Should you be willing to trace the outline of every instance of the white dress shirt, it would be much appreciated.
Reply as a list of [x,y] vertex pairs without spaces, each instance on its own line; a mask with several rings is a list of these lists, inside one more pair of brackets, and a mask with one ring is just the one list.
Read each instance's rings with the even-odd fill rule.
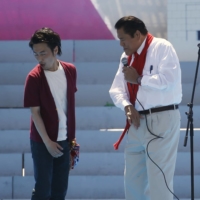
[[[137,95],[137,99],[135,103],[135,108],[139,111],[143,110],[142,106],[146,109],[174,104],[179,104],[182,99],[181,73],[179,61],[176,53],[173,47],[167,40],[159,38],[154,37],[147,51],[146,61],[144,67],[142,77],[141,84],[138,89]],[[124,79],[124,74],[122,73],[122,69],[123,65],[121,61],[122,57],[127,57],[124,52],[121,57],[119,67],[115,77],[112,85],[109,91],[111,97],[115,105],[123,110],[126,105],[131,105],[127,84],[127,83]],[[138,54],[140,54],[144,48],[146,39],[145,40],[137,51]],[[134,59],[134,55],[132,56],[131,64]],[[138,101],[139,100],[142,105],[141,107]]]

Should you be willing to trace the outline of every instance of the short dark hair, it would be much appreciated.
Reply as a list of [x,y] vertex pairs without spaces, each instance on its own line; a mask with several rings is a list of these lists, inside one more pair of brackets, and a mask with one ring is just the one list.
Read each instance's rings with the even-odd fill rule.
[[29,48],[30,46],[33,50],[33,45],[35,44],[42,43],[46,43],[51,50],[53,53],[53,51],[57,45],[58,49],[58,55],[60,56],[62,54],[61,47],[61,40],[59,34],[58,34],[51,29],[46,27],[45,27],[43,28],[42,28],[36,31],[35,32],[32,36],[29,43]]
[[123,28],[123,29],[125,33],[131,35],[129,36],[134,37],[134,35],[137,30],[141,32],[141,34],[146,35],[148,32],[146,27],[143,21],[138,18],[137,18],[133,16],[125,16],[121,18],[116,22],[115,27],[117,30]]

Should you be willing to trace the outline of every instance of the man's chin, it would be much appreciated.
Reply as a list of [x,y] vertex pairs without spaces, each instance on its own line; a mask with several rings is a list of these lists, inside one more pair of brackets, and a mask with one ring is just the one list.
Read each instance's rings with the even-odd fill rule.
[[45,69],[45,65],[44,64],[40,64],[41,68],[44,69]]
[[124,51],[127,56],[130,56],[132,54],[128,51]]

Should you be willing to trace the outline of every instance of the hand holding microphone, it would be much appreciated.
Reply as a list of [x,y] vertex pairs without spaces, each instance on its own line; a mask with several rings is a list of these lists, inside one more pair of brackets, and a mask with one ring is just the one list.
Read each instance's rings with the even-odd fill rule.
[[128,82],[134,84],[140,84],[141,82],[141,76],[139,76],[139,75],[135,68],[130,66],[128,66],[128,59],[125,57],[124,56],[121,60],[121,63],[122,61],[124,67],[121,69],[123,69],[122,71],[124,74],[124,79]]

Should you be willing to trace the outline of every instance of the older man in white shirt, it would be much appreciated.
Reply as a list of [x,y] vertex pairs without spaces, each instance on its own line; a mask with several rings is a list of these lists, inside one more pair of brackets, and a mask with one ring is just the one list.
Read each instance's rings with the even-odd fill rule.
[[124,50],[121,59],[126,57],[128,61],[127,65],[120,62],[118,71],[115,77],[109,93],[115,105],[125,111],[127,118],[128,135],[125,150],[125,192],[126,200],[173,200],[173,179],[175,167],[180,130],[180,114],[178,109],[178,105],[182,100],[181,71],[179,61],[173,46],[169,42],[164,39],[156,38],[149,34],[143,22],[139,19],[133,16],[128,16],[119,19],[115,26],[120,43]]

